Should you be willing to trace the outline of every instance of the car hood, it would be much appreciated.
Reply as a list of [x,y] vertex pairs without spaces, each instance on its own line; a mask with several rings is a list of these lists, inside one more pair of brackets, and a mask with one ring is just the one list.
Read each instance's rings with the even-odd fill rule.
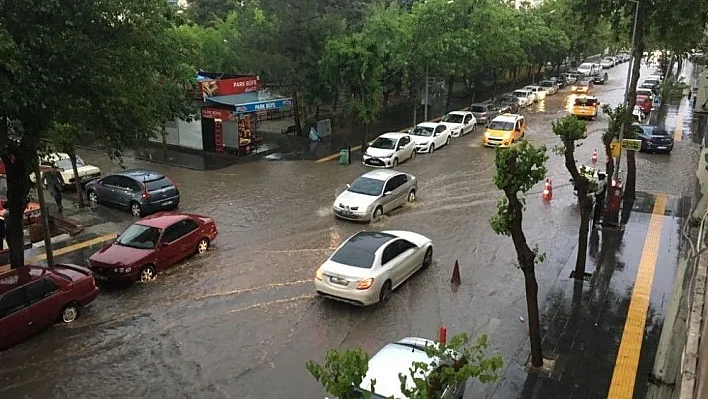
[[361,194],[346,190],[338,196],[334,204],[338,206],[341,204],[348,207],[359,207],[359,210],[364,210],[375,201],[378,197]]
[[386,158],[390,157],[394,154],[394,150],[382,149],[380,148],[370,147],[366,150],[366,154],[373,157],[378,158]]
[[460,128],[464,125],[460,123],[442,122],[440,122],[444,125],[448,127],[447,128],[451,130],[455,130]]
[[98,262],[107,266],[131,266],[140,263],[153,252],[153,250],[145,249],[140,249],[119,245],[114,242],[102,248],[91,256],[89,260],[93,262]]
[[370,277],[373,273],[371,268],[363,268],[350,266],[329,260],[323,263],[319,270],[325,274],[331,275],[342,278],[357,279],[362,279]]
[[424,136],[410,135],[411,138],[414,143],[418,144],[427,143],[433,140],[433,136]]
[[485,134],[488,137],[500,139],[505,139],[511,136],[512,132],[513,131],[501,130],[496,130],[488,129]]

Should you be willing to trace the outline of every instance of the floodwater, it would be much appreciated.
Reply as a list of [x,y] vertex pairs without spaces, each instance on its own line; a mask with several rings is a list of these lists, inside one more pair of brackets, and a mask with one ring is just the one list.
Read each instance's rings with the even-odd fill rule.
[[[501,193],[493,184],[494,150],[481,147],[482,127],[431,154],[420,154],[414,161],[401,164],[399,169],[419,177],[418,201],[369,226],[334,219],[330,208],[334,199],[352,180],[369,169],[356,162],[348,166],[307,161],[256,162],[205,173],[128,159],[125,166],[144,166],[166,173],[180,186],[182,210],[214,216],[221,233],[207,254],[186,261],[158,277],[157,281],[121,288],[107,287],[77,322],[53,328],[0,353],[0,398],[114,398],[159,396],[173,398],[318,398],[324,393],[304,367],[307,359],[321,360],[326,347],[363,348],[372,354],[386,344],[406,336],[436,337],[439,326],[447,325],[449,333],[490,334],[490,353],[500,353],[506,360],[515,358],[527,342],[526,309],[522,276],[517,267],[511,239],[493,234],[488,222]],[[362,229],[408,229],[432,238],[435,248],[435,264],[403,284],[384,307],[356,308],[315,297],[312,282],[314,271],[344,239]],[[529,242],[544,250],[549,258],[538,267],[539,301],[543,304],[574,252],[579,217],[562,159],[550,151],[558,142],[551,132],[551,122],[565,115],[569,96],[567,89],[523,111],[528,123],[527,139],[550,148],[549,176],[554,182],[554,198],[550,205],[540,202],[541,183],[529,193],[524,223]],[[689,139],[678,143],[672,155],[638,154],[638,190],[661,191],[678,196],[692,193],[696,148]],[[608,84],[594,88],[603,103],[615,104],[622,100],[626,65],[611,69]],[[588,124],[589,138],[577,149],[579,162],[589,164],[593,148],[601,152],[600,135],[606,121],[604,115]],[[107,171],[117,167],[102,154],[85,150],[81,157]],[[463,284],[453,293],[449,285],[454,261],[459,260]],[[494,388],[469,384],[468,397],[492,396]],[[90,252],[80,251],[60,256],[58,260],[83,264]],[[114,211],[126,226],[132,221],[129,215]]]

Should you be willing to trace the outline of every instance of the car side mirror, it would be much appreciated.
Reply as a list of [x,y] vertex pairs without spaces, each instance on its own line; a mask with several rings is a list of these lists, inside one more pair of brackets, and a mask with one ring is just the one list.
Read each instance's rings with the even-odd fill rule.
[[386,191],[385,193],[384,191],[384,196],[390,196],[392,193],[392,191]]
[[351,187],[351,184],[346,184],[347,189]]

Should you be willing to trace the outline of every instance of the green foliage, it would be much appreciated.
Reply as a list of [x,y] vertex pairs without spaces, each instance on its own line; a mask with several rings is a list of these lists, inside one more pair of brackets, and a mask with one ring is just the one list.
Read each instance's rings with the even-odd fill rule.
[[684,82],[678,82],[671,79],[667,79],[662,85],[660,97],[663,103],[675,103],[679,101],[683,98],[684,94],[683,93],[687,86]]
[[[473,343],[465,333],[452,336],[446,345],[438,343],[426,346],[426,355],[433,360],[432,364],[414,361],[407,375],[399,374],[399,380],[401,384],[401,391],[408,399],[441,399],[442,388],[465,382],[472,378],[484,383],[492,383],[498,380],[503,361],[500,356],[487,356],[488,342],[488,335],[481,335]],[[364,381],[368,368],[369,356],[360,349],[341,352],[335,349],[328,349],[325,355],[324,364],[320,365],[313,361],[308,361],[306,367],[318,382],[331,394],[343,399],[354,397],[353,387],[365,386],[370,388],[370,392],[362,391],[365,398],[375,392],[376,380]]]
[[526,140],[522,141],[505,149],[497,147],[495,154],[496,173],[494,179],[495,186],[504,191],[506,195],[497,202],[497,213],[490,218],[490,225],[496,234],[511,236],[511,226],[516,215],[509,210],[509,195],[516,196],[519,192],[526,193],[536,184],[544,179],[548,173],[545,163],[548,159],[545,146],[535,147]]
[[555,135],[559,137],[562,141],[565,144],[574,146],[576,141],[586,139],[586,132],[587,122],[583,121],[572,115],[569,115],[552,123],[552,129]]
[[609,118],[608,125],[602,137],[603,143],[607,144],[616,139],[619,139],[619,134],[622,129],[623,123],[625,127],[625,131],[624,138],[632,138],[635,136],[632,132],[631,126],[634,121],[634,118],[630,109],[625,104],[621,104],[614,108],[610,107],[608,104],[604,104],[602,110]]

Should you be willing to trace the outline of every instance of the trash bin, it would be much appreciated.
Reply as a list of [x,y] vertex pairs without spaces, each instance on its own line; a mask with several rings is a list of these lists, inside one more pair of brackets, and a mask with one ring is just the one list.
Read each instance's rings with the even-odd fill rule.
[[339,165],[348,165],[349,163],[350,157],[349,148],[345,148],[340,150],[339,157]]

